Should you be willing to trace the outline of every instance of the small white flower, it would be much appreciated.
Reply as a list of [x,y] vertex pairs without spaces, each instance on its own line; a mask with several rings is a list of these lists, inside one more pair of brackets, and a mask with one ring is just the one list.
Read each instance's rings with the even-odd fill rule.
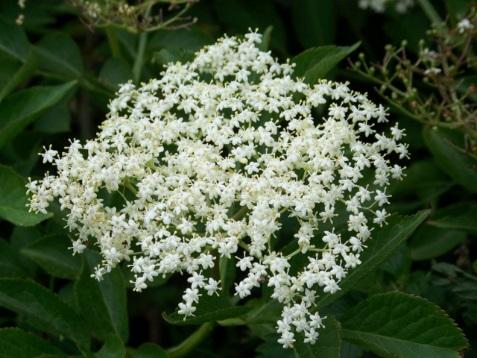
[[75,240],[73,241],[72,242],[72,247],[73,255],[76,254],[80,254],[86,249],[86,245],[79,240]]
[[424,75],[428,76],[437,75],[441,73],[442,71],[442,69],[436,67],[433,67],[429,68],[424,71]]
[[373,222],[379,225],[382,225],[385,221],[385,220],[388,215],[385,209],[380,209],[382,210],[377,210],[376,213],[375,217],[373,220]]
[[58,153],[56,150],[51,149],[51,144],[48,148],[44,147],[44,152],[40,154],[43,158],[43,163],[49,163],[53,162]]
[[459,32],[461,34],[468,30],[472,30],[474,27],[474,26],[467,18],[463,18],[457,25],[457,28]]
[[363,9],[370,9],[378,13],[384,12],[388,7],[393,6],[395,10],[399,13],[405,13],[410,8],[414,5],[415,0],[359,0],[359,7]]

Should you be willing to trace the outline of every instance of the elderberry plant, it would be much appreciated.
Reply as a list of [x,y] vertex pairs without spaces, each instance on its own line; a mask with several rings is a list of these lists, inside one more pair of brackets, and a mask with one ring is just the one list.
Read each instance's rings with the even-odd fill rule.
[[[83,143],[75,139],[61,153],[48,147],[42,155],[44,163],[51,163],[56,172],[28,183],[31,211],[45,213],[50,203],[57,199],[62,210],[66,211],[66,226],[75,236],[72,246],[73,253],[82,253],[87,246],[97,246],[103,258],[93,274],[99,280],[123,261],[134,274],[134,290],[142,291],[157,277],[178,273],[186,275],[189,286],[183,293],[178,312],[185,317],[193,316],[201,296],[218,294],[222,286],[213,273],[221,257],[236,257],[238,267],[242,273],[235,284],[235,294],[240,300],[251,296],[256,288],[266,285],[272,289],[271,297],[282,305],[281,318],[275,323],[280,342],[285,348],[294,346],[297,333],[303,334],[305,343],[316,343],[323,322],[314,302],[320,294],[337,292],[344,277],[360,263],[360,254],[372,238],[372,228],[386,224],[389,196],[386,190],[392,179],[402,179],[403,167],[396,162],[408,156],[407,145],[401,142],[405,133],[396,124],[386,131],[384,124],[388,122],[386,108],[370,101],[366,95],[351,90],[348,84],[322,80],[311,86],[293,75],[294,64],[280,63],[267,52],[260,50],[262,35],[251,31],[243,39],[226,36],[199,51],[190,63],[170,63],[159,77],[141,85],[123,84],[109,106],[109,112],[96,137]],[[277,238],[284,216],[297,220],[297,230],[284,246]],[[116,194],[122,199],[118,205],[109,205],[104,193]],[[300,256],[306,261],[298,271],[291,269],[291,261]],[[336,225],[340,220],[347,224],[343,227]]]

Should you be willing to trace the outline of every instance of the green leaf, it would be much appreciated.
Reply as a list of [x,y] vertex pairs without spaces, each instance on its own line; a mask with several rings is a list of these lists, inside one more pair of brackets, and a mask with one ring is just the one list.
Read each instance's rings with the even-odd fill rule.
[[362,263],[354,269],[352,269],[344,279],[339,283],[340,291],[334,294],[327,293],[320,296],[316,303],[319,308],[323,307],[340,297],[353,287],[355,284],[374,270],[392,254],[403,242],[409,238],[418,227],[429,215],[429,211],[425,210],[411,216],[395,216],[390,218],[387,225],[374,231],[371,238],[366,242],[367,247],[363,252],[360,258]]
[[271,40],[271,48],[279,51],[285,54],[286,34],[287,31],[282,18],[277,10],[276,6],[272,0],[214,0],[214,7],[220,22],[222,23],[229,34],[243,34],[249,31],[249,29],[256,29],[263,31],[270,26],[273,27],[273,36]]
[[33,321],[37,327],[41,327],[44,330],[59,336],[64,336],[75,342],[80,349],[88,349],[90,341],[84,320],[74,310],[63,302],[56,294],[32,281],[17,279],[8,279],[4,278],[0,280],[0,306],[4,307],[17,313],[25,316]]
[[410,11],[404,16],[401,14],[395,14],[394,16],[387,18],[383,25],[382,30],[390,39],[395,44],[400,44],[404,38],[407,42],[407,47],[411,53],[417,53],[419,50],[419,41],[424,38],[426,38],[426,33],[431,25],[428,19],[419,12],[414,11]]
[[107,338],[103,346],[95,355],[96,358],[122,358],[126,357],[126,349],[122,340],[117,335],[112,335],[108,338]]
[[7,144],[19,133],[32,122],[44,111],[57,103],[75,86],[75,81],[56,86],[36,86],[16,93],[6,98],[0,105],[0,148]]
[[437,306],[420,297],[398,292],[392,292],[372,296],[352,308],[341,321],[343,329],[343,335],[345,339],[362,346],[383,357],[399,357],[408,358],[437,357],[441,358],[452,357],[456,358],[460,356],[458,352],[468,346],[468,342],[460,330],[448,315]]
[[177,325],[196,325],[208,322],[223,320],[239,316],[249,311],[252,308],[248,306],[232,306],[228,298],[222,295],[220,296],[215,295],[209,296],[205,293],[200,299],[197,305],[197,309],[194,315],[186,318],[182,315],[176,312],[169,314],[163,313],[163,318],[169,323]]
[[18,253],[6,240],[0,239],[0,277],[24,277],[28,276],[22,264]]
[[163,348],[156,344],[152,343],[147,343],[143,344],[133,352],[131,354],[131,358],[164,358],[168,357],[166,352]]
[[404,210],[411,209],[414,211],[418,208],[424,206],[428,206],[428,203],[451,188],[455,184],[437,166],[432,160],[421,160],[413,163],[407,168],[405,178],[401,181],[394,182],[389,189],[389,193],[397,200],[393,200],[392,207],[396,209]]
[[119,85],[127,82],[132,79],[132,71],[129,65],[124,60],[117,58],[109,58],[104,65],[101,70],[99,76],[99,80],[104,84],[113,90],[117,90],[119,87]]
[[463,230],[473,234],[477,233],[477,203],[458,203],[445,208],[439,209],[428,223],[433,226],[448,229]]
[[324,320],[325,327],[319,330],[319,337],[316,343],[312,345],[308,343],[303,343],[303,335],[298,335],[295,343],[293,349],[285,349],[277,342],[278,336],[274,334],[267,336],[265,342],[257,348],[257,357],[264,358],[289,357],[294,358],[339,358],[341,349],[341,328],[339,323],[332,317],[329,317]]
[[23,226],[33,226],[48,218],[51,215],[37,214],[28,211],[27,204],[26,187],[25,189],[26,182],[23,178],[10,168],[0,164],[0,218],[4,219],[16,225]]
[[341,358],[363,358],[364,356],[364,352],[362,348],[358,346],[343,340],[342,342],[341,351]]
[[0,51],[5,54],[13,58],[22,62],[25,62],[28,55],[30,45],[25,33],[21,27],[15,24],[7,22],[0,18]]
[[70,249],[71,243],[69,239],[63,235],[57,234],[48,235],[33,242],[21,250],[21,253],[36,263],[50,275],[54,277],[69,279],[75,279],[80,271],[81,261],[78,256],[73,256]]
[[57,348],[41,338],[17,328],[2,328],[0,331],[0,358],[30,358],[45,354],[57,354],[62,356],[62,352]]
[[263,35],[261,43],[259,45],[260,50],[265,51],[269,51],[270,49],[270,43],[272,38],[273,28],[272,26],[268,26],[263,33]]
[[278,357],[283,358],[296,358],[295,350],[291,349],[285,349],[277,342],[278,336],[274,334],[267,336],[265,342],[259,345],[256,350],[256,358],[276,358]]
[[448,11],[454,18],[458,19],[463,17],[469,12],[470,6],[474,4],[474,0],[445,0],[445,3]]
[[398,281],[402,278],[407,278],[410,273],[412,265],[412,260],[410,255],[410,251],[406,243],[402,243],[394,252],[385,262],[380,265],[379,269],[374,272],[379,276],[381,276],[381,271],[385,272],[393,276]]
[[2,17],[9,19],[13,22],[20,12],[24,15],[24,21],[21,26],[15,25],[16,26],[32,32],[33,33],[43,33],[50,30],[55,25],[55,21],[58,25],[58,16],[66,13],[71,16],[71,8],[67,11],[65,11],[67,5],[57,1],[33,1],[22,9],[19,8],[18,1],[5,0],[1,2],[0,0]]
[[17,253],[20,261],[25,269],[29,274],[30,277],[34,276],[37,269],[37,265],[26,257],[20,254],[20,250],[29,244],[43,235],[38,226],[23,227],[21,226],[15,226],[9,239],[10,245]]
[[11,57],[0,51],[0,88],[3,88],[11,80],[12,74],[19,70],[22,65],[22,63],[16,59]]
[[83,66],[81,54],[79,47],[71,37],[63,33],[51,33],[44,37],[34,48],[35,51],[39,59],[41,69],[58,75],[67,79],[76,79],[80,77],[84,69]]
[[35,131],[42,133],[49,134],[65,133],[70,131],[70,127],[71,117],[69,108],[69,104],[71,96],[66,96],[56,104],[42,114],[40,116],[34,123],[33,127]]
[[100,261],[99,255],[91,251],[87,251],[84,255],[84,260],[80,275],[78,279],[75,283],[75,294],[81,313],[91,328],[100,339],[105,340],[109,338],[111,334],[115,334],[126,342],[128,337],[129,330],[128,323],[126,289],[123,277],[119,268],[114,269],[109,273],[105,275],[100,282],[91,277],[93,269]]
[[292,3],[292,12],[293,26],[303,47],[307,48],[315,46],[327,45],[334,42],[336,30],[336,0],[294,0]]
[[303,358],[324,358],[322,357],[331,358],[339,358],[341,350],[341,326],[334,318],[330,317],[324,320],[325,327],[321,329],[320,328],[318,341],[313,345],[304,343],[302,337],[295,342],[294,349],[298,357]]
[[232,326],[247,325],[251,332],[256,336],[266,340],[268,336],[276,333],[276,323],[282,313],[283,305],[271,298],[267,295],[263,295],[260,299],[254,299],[250,300],[245,304],[251,309],[242,316],[219,321],[218,324],[222,326]]
[[174,31],[163,30],[155,31],[148,42],[148,51],[153,52],[165,49],[175,51],[182,51],[190,53],[197,51],[204,46],[213,42],[213,39],[209,35],[194,28],[187,29],[178,29]]
[[316,83],[320,79],[325,77],[327,73],[333,69],[337,64],[358,48],[360,44],[358,43],[348,47],[327,46],[312,48],[306,50],[295,57],[292,60],[296,65],[294,72],[295,76],[304,78],[307,83],[312,84]]
[[445,136],[442,130],[434,128],[425,128],[423,134],[425,142],[437,163],[455,182],[472,192],[477,192],[477,160],[476,160],[465,153],[462,149],[458,147],[449,139]]
[[31,50],[29,54],[26,59],[24,64],[22,64],[2,87],[0,91],[0,103],[8,95],[18,86],[30,77],[35,71],[37,67],[37,63],[35,55]]
[[138,36],[126,30],[118,28],[112,28],[111,30],[118,40],[120,44],[122,49],[124,49],[126,54],[128,58],[134,60],[137,48],[137,44]]
[[441,229],[428,225],[424,225],[419,228],[413,236],[409,244],[411,258],[416,261],[433,259],[448,252],[458,245],[465,241],[466,237],[466,233],[462,231]]

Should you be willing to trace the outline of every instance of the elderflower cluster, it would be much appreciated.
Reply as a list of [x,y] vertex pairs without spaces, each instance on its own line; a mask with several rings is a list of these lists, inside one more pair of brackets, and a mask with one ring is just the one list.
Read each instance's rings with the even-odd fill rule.
[[363,9],[370,9],[378,13],[382,13],[388,8],[394,8],[396,12],[400,13],[404,13],[408,11],[408,9],[414,6],[414,0],[359,0],[359,7]]
[[83,18],[90,26],[105,27],[118,27],[134,33],[139,32],[148,32],[160,29],[175,28],[188,26],[196,20],[183,16],[184,14],[197,0],[150,0],[144,1],[116,0],[66,0],[72,5],[78,9]]
[[[56,168],[56,174],[29,182],[30,206],[34,212],[45,212],[50,202],[57,198],[62,209],[67,211],[67,227],[78,234],[72,250],[79,254],[89,245],[97,245],[103,260],[94,273],[98,279],[125,260],[134,274],[134,289],[141,292],[155,277],[178,273],[187,274],[189,285],[179,306],[179,313],[185,316],[194,315],[200,296],[217,294],[221,288],[215,269],[221,256],[235,260],[239,273],[234,293],[242,300],[263,284],[272,289],[272,297],[284,306],[277,328],[282,346],[291,347],[299,333],[306,342],[314,343],[322,326],[321,317],[314,307],[315,297],[323,291],[333,293],[339,290],[339,284],[349,271],[360,263],[360,255],[375,226],[384,224],[388,214],[384,206],[388,203],[387,186],[392,178],[401,179],[403,168],[391,161],[408,156],[406,146],[400,142],[404,132],[395,125],[385,133],[378,129],[386,127],[387,117],[385,109],[372,103],[365,95],[354,92],[347,85],[323,80],[311,86],[293,77],[293,64],[280,64],[270,54],[259,49],[261,34],[251,32],[243,38],[225,37],[198,52],[190,63],[171,63],[158,78],[138,87],[130,83],[123,85],[109,107],[110,111],[96,138],[83,144],[75,140],[60,154],[48,147],[42,157]],[[296,231],[285,244],[278,239],[285,216],[295,221]],[[304,264],[292,266],[292,260],[303,258]]]

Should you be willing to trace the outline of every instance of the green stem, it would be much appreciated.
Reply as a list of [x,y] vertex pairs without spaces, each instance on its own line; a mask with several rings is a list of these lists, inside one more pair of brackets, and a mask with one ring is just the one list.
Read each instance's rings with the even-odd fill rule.
[[182,342],[178,345],[167,350],[167,354],[169,358],[177,358],[186,356],[188,354],[195,348],[211,333],[213,329],[215,324],[210,322],[208,322],[203,324],[194,332]]
[[[133,67],[133,79],[136,84],[140,82],[142,69],[144,62],[144,57],[147,41],[148,33],[144,30],[139,36],[139,40],[138,47],[135,60]],[[145,14],[145,18],[149,17],[151,10],[151,6],[150,4]]]
[[139,83],[141,76],[142,69],[144,61],[144,56],[147,40],[147,32],[142,32],[139,37],[139,42],[138,49],[136,55],[135,61],[133,67],[133,78],[135,83]]
[[130,191],[131,191],[132,194],[137,195],[138,191],[134,186],[134,185],[127,180],[124,182],[124,186]]
[[242,207],[230,218],[234,220],[239,220],[243,218],[248,211],[248,208],[246,207]]
[[106,27],[105,30],[112,55],[115,58],[120,58],[120,50],[119,43],[113,28],[111,27]]
[[432,4],[431,4],[429,0],[417,0],[418,3],[424,12],[431,22],[432,24],[437,25],[441,24],[442,20]]

